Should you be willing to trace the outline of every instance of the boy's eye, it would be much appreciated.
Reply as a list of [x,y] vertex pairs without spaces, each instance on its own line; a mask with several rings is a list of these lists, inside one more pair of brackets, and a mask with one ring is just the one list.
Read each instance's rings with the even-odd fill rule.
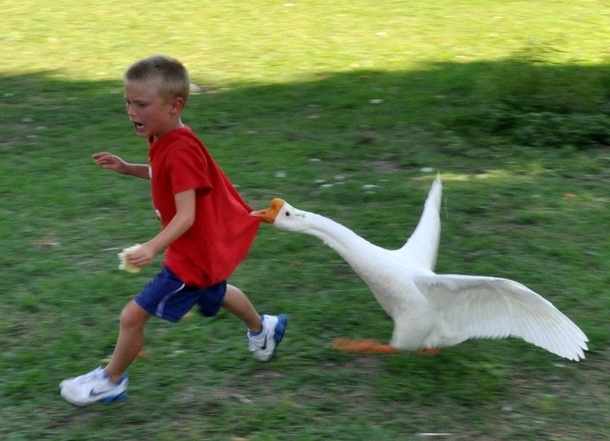
[[145,102],[134,102],[126,100],[125,103],[126,106],[135,105],[141,108],[143,108],[147,106],[147,103]]

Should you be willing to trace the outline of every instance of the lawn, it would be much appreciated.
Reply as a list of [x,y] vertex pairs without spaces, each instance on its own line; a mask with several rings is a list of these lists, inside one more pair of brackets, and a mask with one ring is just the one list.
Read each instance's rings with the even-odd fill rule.
[[[89,2],[24,0],[4,3],[0,24],[0,229],[3,313],[0,319],[0,438],[10,440],[327,440],[470,439],[603,440],[610,438],[610,241],[610,68],[608,48],[610,5],[595,0],[465,1],[372,1],[240,2],[231,0],[167,2],[99,0]],[[436,355],[359,356],[335,352],[329,346],[338,337],[390,339],[392,324],[365,285],[336,253],[312,237],[285,233],[263,224],[250,254],[231,279],[262,312],[288,314],[290,327],[276,357],[266,365],[251,358],[242,324],[225,312],[210,320],[195,315],[174,325],[153,318],[147,326],[146,356],[131,367],[128,400],[111,406],[72,407],[59,398],[58,382],[102,365],[113,351],[121,308],[160,268],[160,259],[136,276],[118,270],[117,251],[148,239],[158,231],[146,183],[98,169],[90,158],[95,151],[111,151],[134,163],[146,161],[146,145],[135,136],[124,111],[121,76],[130,63],[158,52],[183,60],[195,86],[184,115],[252,207],[263,208],[276,196],[295,206],[331,217],[377,245],[398,249],[415,227],[433,178],[440,171],[444,185],[441,246],[436,272],[498,276],[520,281],[547,298],[583,329],[591,341],[584,362],[570,362],[516,339],[469,341]]]

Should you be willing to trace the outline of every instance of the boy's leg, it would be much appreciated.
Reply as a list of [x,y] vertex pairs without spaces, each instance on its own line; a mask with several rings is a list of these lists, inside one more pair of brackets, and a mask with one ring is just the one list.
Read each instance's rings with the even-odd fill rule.
[[120,319],[120,330],[119,334],[113,355],[105,370],[109,378],[114,382],[118,382],[131,363],[135,360],[142,348],[144,343],[144,327],[147,321],[151,317],[149,313],[132,300],[126,305],[121,314]]
[[106,369],[100,367],[87,374],[62,381],[60,385],[60,394],[67,401],[78,406],[84,406],[99,402],[109,403],[122,400],[126,394],[128,379],[124,372],[137,356],[143,344],[143,332],[144,326],[150,315],[133,300],[122,311],[120,319],[120,330],[114,354]]
[[247,297],[241,290],[234,286],[227,284],[227,288],[222,305],[225,309],[243,321],[249,329],[251,333],[256,334],[262,330],[262,323],[261,318]]
[[283,338],[287,323],[287,318],[283,315],[276,316],[266,315],[260,316],[242,291],[231,285],[227,285],[227,289],[225,295],[222,306],[243,321],[249,329],[248,335],[249,339],[249,347],[259,361],[266,361],[270,360],[279,344]]

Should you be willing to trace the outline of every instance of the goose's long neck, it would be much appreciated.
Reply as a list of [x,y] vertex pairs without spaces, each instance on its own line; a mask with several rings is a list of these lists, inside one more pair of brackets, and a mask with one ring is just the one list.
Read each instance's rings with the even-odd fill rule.
[[346,227],[328,218],[312,213],[306,215],[311,216],[308,229],[303,232],[321,239],[325,244],[337,252],[363,280],[370,288],[378,302],[390,317],[395,317],[395,305],[401,302],[399,298],[393,298],[393,293],[387,289],[387,284],[392,284],[395,277],[396,266],[393,261],[391,252],[369,242]]
[[[374,286],[380,278],[385,279],[388,251],[371,243],[348,228],[326,217],[312,213],[307,214],[311,216],[308,230],[304,232],[320,239],[328,246],[337,252],[364,281],[375,291]],[[378,299],[381,303],[382,299]]]
[[311,217],[310,228],[304,232],[318,238],[335,251],[352,266],[364,257],[365,252],[368,247],[377,247],[361,237],[348,228],[326,217],[313,213],[307,213]]

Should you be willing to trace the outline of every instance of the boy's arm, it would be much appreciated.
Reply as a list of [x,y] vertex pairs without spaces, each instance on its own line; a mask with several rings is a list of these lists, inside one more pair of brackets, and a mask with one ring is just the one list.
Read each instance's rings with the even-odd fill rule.
[[145,179],[150,179],[149,168],[147,164],[132,164],[126,162],[117,156],[107,152],[102,152],[91,155],[97,164],[104,168],[116,171],[122,174],[129,175]]
[[127,172],[123,174],[134,176],[140,178],[149,180],[150,178],[149,166],[146,164],[131,164],[127,163]]
[[149,241],[143,244],[139,250],[128,255],[128,261],[136,266],[141,267],[148,265],[153,260],[154,256],[166,248],[173,242],[181,236],[193,225],[195,218],[195,211],[196,204],[195,189],[191,189],[176,194],[174,197],[176,208],[176,214],[165,228],[159,234]]

